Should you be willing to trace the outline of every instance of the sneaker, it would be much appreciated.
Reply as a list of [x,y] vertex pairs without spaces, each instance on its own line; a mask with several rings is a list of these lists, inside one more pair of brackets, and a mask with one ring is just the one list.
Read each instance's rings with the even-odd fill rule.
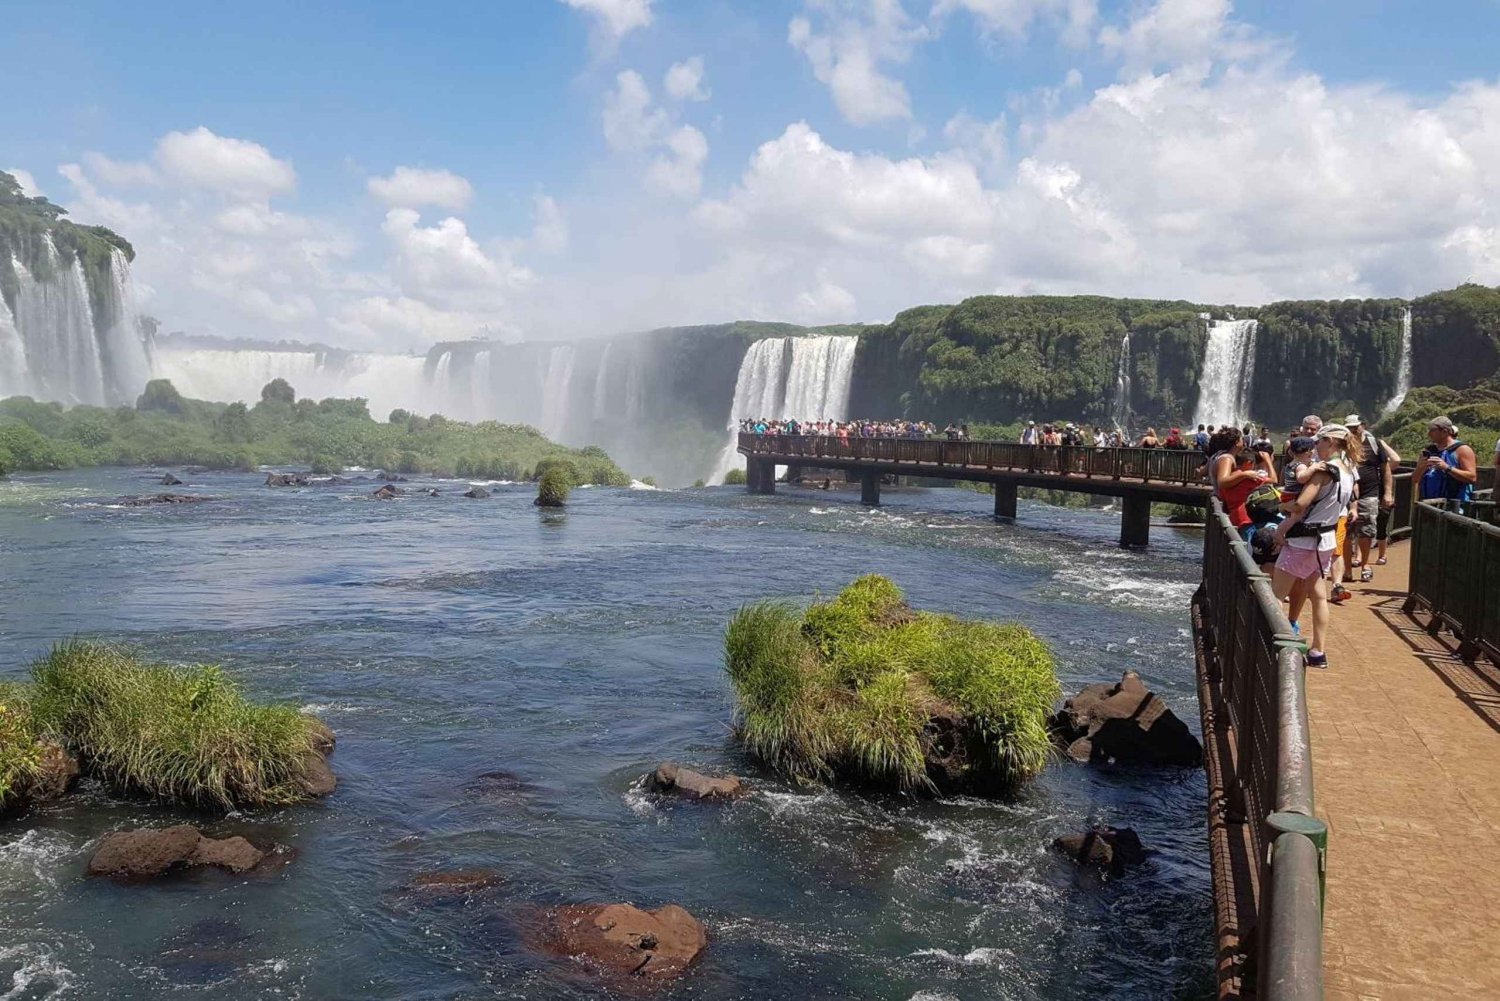
[[1328,600],[1334,604],[1341,604],[1353,597],[1353,593],[1341,585],[1336,587],[1330,595]]
[[1327,657],[1325,652],[1321,651],[1310,651],[1306,656],[1306,663],[1308,667],[1323,668],[1327,668]]

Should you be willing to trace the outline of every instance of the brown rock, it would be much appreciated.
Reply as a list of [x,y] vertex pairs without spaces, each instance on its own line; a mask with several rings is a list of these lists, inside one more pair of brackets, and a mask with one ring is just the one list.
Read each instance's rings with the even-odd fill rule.
[[717,799],[730,800],[745,796],[747,791],[742,781],[736,776],[711,777],[690,769],[683,768],[672,762],[665,762],[644,780],[649,791],[660,794],[676,794],[694,800]]
[[500,887],[504,880],[497,871],[486,869],[461,870],[418,873],[403,889],[406,895],[435,900],[446,900],[469,897],[475,894]]
[[211,865],[236,873],[243,872],[258,866],[267,855],[242,837],[237,836],[219,840],[202,837],[187,861],[188,866]]
[[1066,753],[1076,761],[1087,762],[1115,761],[1119,763],[1196,767],[1202,764],[1202,745],[1157,695],[1147,690],[1137,674],[1127,671],[1117,685],[1105,683],[1088,686],[1068,701],[1050,722],[1054,737],[1066,747]]
[[337,780],[323,755],[314,751],[303,756],[300,782],[305,795],[316,798],[326,797],[336,790]]
[[187,865],[197,848],[202,835],[194,828],[185,824],[167,828],[112,832],[104,836],[88,864],[89,875],[106,875],[122,877],[138,877],[157,876],[173,868]]
[[322,754],[326,755],[332,752],[336,745],[336,738],[334,732],[322,720],[312,716],[306,716],[307,723],[312,740],[312,747]]
[[60,745],[44,738],[41,742],[41,753],[35,773],[26,781],[25,796],[33,802],[43,802],[58,799],[67,793],[77,781],[80,771],[78,760]]
[[1103,866],[1117,872],[1127,866],[1137,864],[1145,860],[1150,851],[1143,846],[1134,829],[1097,826],[1086,832],[1063,836],[1053,840],[1053,847],[1081,865],[1092,864]]
[[579,961],[595,973],[607,977],[640,977],[665,980],[680,975],[706,947],[708,939],[705,926],[683,908],[671,904],[647,912],[628,904],[570,905],[558,907],[548,915],[548,939],[553,950]]
[[401,495],[403,491],[388,483],[374,490],[372,496],[378,499],[392,499]]

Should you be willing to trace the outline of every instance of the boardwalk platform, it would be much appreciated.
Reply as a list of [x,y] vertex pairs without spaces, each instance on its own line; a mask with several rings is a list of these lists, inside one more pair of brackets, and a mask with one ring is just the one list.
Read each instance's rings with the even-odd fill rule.
[[1324,948],[1325,996],[1329,1001],[1500,997],[1500,673],[1487,663],[1471,668],[1453,655],[1451,637],[1436,638],[1402,610],[1407,584],[1409,543],[1392,545],[1389,565],[1377,568],[1373,583],[1350,585],[1356,597],[1331,611],[1328,669],[1307,671],[1317,812],[1330,826]]

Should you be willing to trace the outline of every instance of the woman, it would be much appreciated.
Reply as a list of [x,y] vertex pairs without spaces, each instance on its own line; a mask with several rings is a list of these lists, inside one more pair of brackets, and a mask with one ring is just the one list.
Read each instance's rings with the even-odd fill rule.
[[1154,428],[1148,428],[1144,436],[1140,439],[1138,447],[1147,448],[1156,448],[1160,446],[1160,442],[1155,432]]
[[1340,519],[1347,516],[1357,497],[1355,470],[1362,456],[1361,443],[1342,425],[1324,425],[1318,433],[1315,449],[1318,460],[1286,517],[1276,531],[1272,545],[1280,552],[1273,573],[1273,590],[1279,599],[1291,598],[1289,617],[1295,625],[1306,602],[1312,605],[1313,633],[1307,657],[1308,666],[1324,667],[1328,664],[1325,649],[1329,596],[1325,579],[1332,569],[1337,548],[1336,531]]
[[1269,475],[1259,465],[1257,452],[1244,446],[1242,441],[1236,451],[1230,453],[1232,468],[1218,478],[1215,492],[1223,504],[1227,517],[1246,543],[1250,543],[1257,527],[1247,507],[1246,503],[1251,494],[1269,480]]

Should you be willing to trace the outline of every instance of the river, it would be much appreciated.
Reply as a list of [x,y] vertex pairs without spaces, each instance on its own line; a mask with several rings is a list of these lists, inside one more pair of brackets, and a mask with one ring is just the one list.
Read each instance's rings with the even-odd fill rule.
[[[917,607],[1023,622],[1055,645],[1066,692],[1133,668],[1197,731],[1188,602],[1198,575],[1201,535],[1157,529],[1149,552],[1119,550],[1117,515],[1022,502],[1017,525],[995,525],[991,498],[961,490],[886,490],[880,510],[861,509],[855,494],[795,491],[755,498],[736,488],[677,491],[582,488],[561,516],[537,512],[531,485],[496,485],[491,500],[463,500],[464,483],[433,481],[443,495],[371,500],[372,483],[294,490],[263,487],[263,474],[194,473],[177,490],[222,498],[201,505],[118,508],[113,497],[159,492],[159,472],[119,468],[0,479],[0,677],[17,677],[54,641],[77,635],[109,637],[162,660],[223,663],[253,696],[294,701],[337,730],[339,791],[326,803],[220,820],[110,799],[95,787],[23,819],[0,822],[0,998],[595,998],[596,991],[520,945],[513,921],[530,906],[579,901],[679,902],[707,923],[712,943],[700,963],[662,998],[958,1000],[1202,997],[1213,993],[1212,922],[1202,772],[1104,770],[1057,762],[1013,801],[920,801],[791,788],[760,772],[728,739],[732,697],[721,667],[721,629],[740,604],[766,596],[806,599],[873,570],[894,577]],[[90,847],[106,830],[179,820],[295,846],[298,859],[269,878],[203,873],[140,887],[84,877]],[[664,759],[746,775],[758,794],[727,808],[650,803],[632,787],[637,778]],[[1076,870],[1045,846],[1094,820],[1133,826],[1158,854],[1119,879]],[[416,872],[463,867],[495,868],[507,881],[499,899],[479,906],[418,907],[396,892]],[[474,777],[501,769],[520,778],[522,788],[476,794]]]

